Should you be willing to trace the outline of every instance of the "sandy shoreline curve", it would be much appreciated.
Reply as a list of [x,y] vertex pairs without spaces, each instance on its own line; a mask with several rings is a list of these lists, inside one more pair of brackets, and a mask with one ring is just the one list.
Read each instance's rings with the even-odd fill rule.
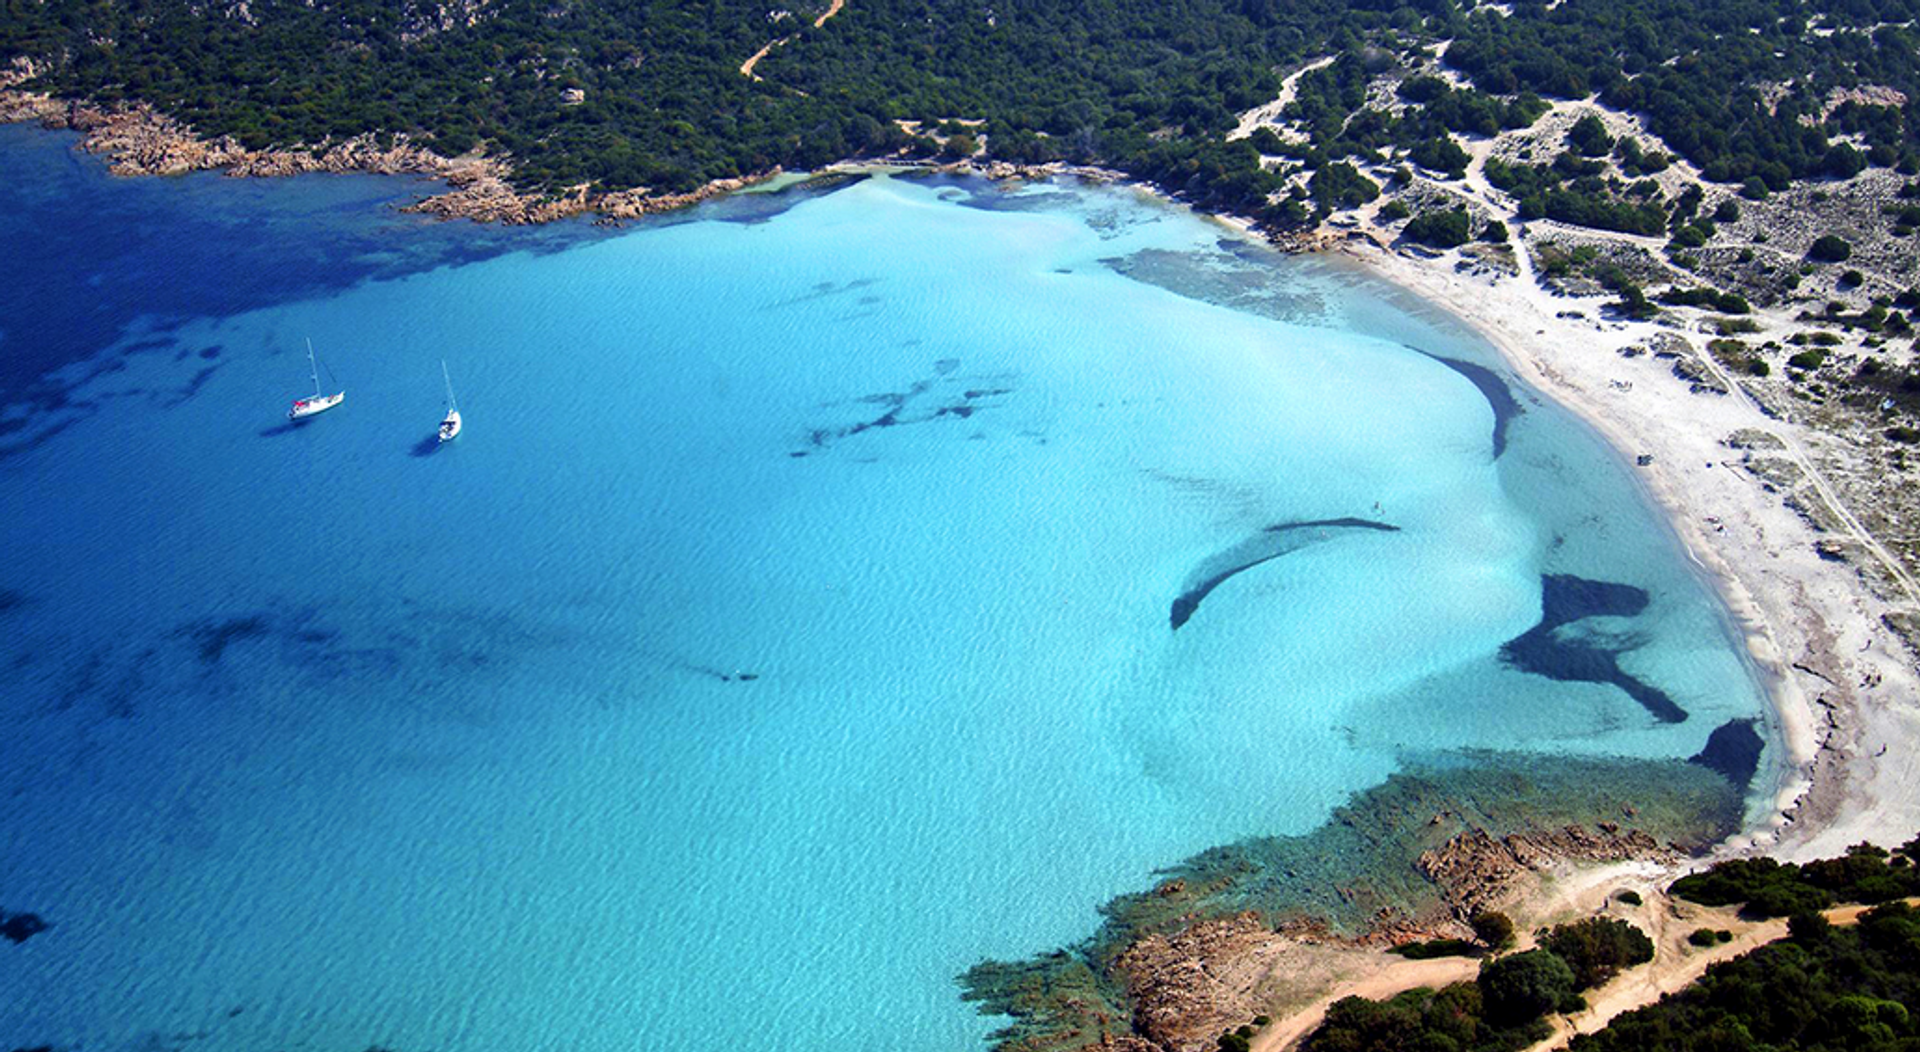
[[[1722,845],[1717,855],[1763,853],[1791,861],[1829,857],[1862,840],[1897,846],[1920,826],[1920,699],[1920,666],[1882,617],[1920,599],[1898,574],[1877,590],[1852,562],[1836,561],[1815,547],[1825,533],[1744,465],[1735,434],[1772,434],[1811,477],[1847,532],[1861,529],[1819,478],[1819,454],[1846,455],[1841,439],[1766,414],[1709,356],[1700,356],[1730,393],[1700,393],[1654,353],[1621,354],[1664,334],[1694,335],[1659,323],[1605,318],[1600,297],[1559,296],[1538,285],[1523,250],[1515,274],[1469,264],[1457,253],[1412,255],[1360,233],[1324,232],[1270,239],[1244,217],[1213,215],[1236,236],[1290,250],[1317,249],[1405,292],[1414,307],[1443,315],[1480,336],[1528,386],[1584,421],[1631,467],[1721,601],[1765,679],[1778,739],[1787,754],[1766,815]],[[0,104],[0,119],[31,120],[93,136],[87,147],[117,160],[140,158],[115,174],[223,168],[232,174],[268,176],[344,170],[433,176],[452,189],[415,205],[413,210],[499,222],[541,222],[595,212],[610,218],[635,218],[740,191],[767,178],[719,181],[682,196],[532,200],[513,193],[493,160],[440,158],[409,148],[354,141],[323,155],[229,154],[141,116],[120,122],[40,96],[24,104],[16,95],[12,111]],[[1178,208],[1190,207],[1157,188],[1108,169],[1063,165],[927,164],[880,161],[829,166],[814,174],[943,169],[999,180],[1087,179],[1126,188]],[[1698,861],[1595,867],[1556,878],[1591,890],[1630,871],[1652,894]],[[1409,966],[1375,953],[1343,992],[1392,993],[1392,968],[1430,981],[1451,965]],[[1531,894],[1526,912],[1543,916],[1560,907],[1567,883]]]
[[[1602,314],[1608,296],[1560,296],[1537,284],[1526,252],[1518,252],[1515,275],[1467,264],[1455,253],[1408,254],[1372,236],[1324,229],[1270,237],[1247,217],[1202,211],[1123,173],[1089,166],[987,164],[967,169],[995,180],[1041,180],[1065,176],[1109,183],[1213,220],[1238,236],[1292,253],[1308,252],[1339,260],[1408,294],[1414,305],[1440,313],[1482,338],[1523,382],[1588,425],[1636,472],[1646,496],[1666,517],[1691,560],[1717,594],[1762,675],[1785,756],[1767,815],[1723,844],[1716,856],[1762,853],[1793,862],[1831,856],[1860,841],[1897,846],[1920,831],[1920,757],[1906,746],[1920,739],[1920,662],[1881,618],[1900,609],[1896,597],[1920,606],[1920,597],[1896,568],[1879,591],[1850,562],[1834,561],[1815,546],[1826,534],[1741,463],[1743,452],[1728,441],[1741,432],[1760,432],[1780,438],[1842,523],[1878,548],[1823,480],[1809,446],[1828,452],[1841,440],[1767,414],[1710,355],[1698,355],[1730,393],[1697,393],[1648,344],[1663,334],[1689,334],[1659,322],[1614,320]],[[1756,312],[1756,316],[1784,323],[1784,310]]]
[[1897,845],[1920,829],[1920,771],[1903,746],[1920,735],[1920,679],[1903,644],[1880,618],[1897,607],[1875,591],[1852,565],[1825,558],[1815,549],[1821,533],[1744,468],[1729,438],[1746,429],[1774,434],[1796,451],[1831,438],[1765,414],[1741,394],[1697,393],[1654,354],[1623,356],[1620,351],[1672,330],[1656,323],[1601,320],[1602,297],[1558,297],[1535,284],[1523,263],[1520,275],[1457,272],[1449,259],[1422,260],[1367,241],[1345,246],[1339,254],[1476,331],[1530,385],[1589,424],[1624,458],[1653,458],[1636,469],[1650,498],[1664,511],[1686,549],[1724,601],[1765,677],[1792,772],[1776,794],[1773,818],[1726,845],[1731,852],[1760,848],[1781,858],[1804,859],[1831,855],[1860,840]]

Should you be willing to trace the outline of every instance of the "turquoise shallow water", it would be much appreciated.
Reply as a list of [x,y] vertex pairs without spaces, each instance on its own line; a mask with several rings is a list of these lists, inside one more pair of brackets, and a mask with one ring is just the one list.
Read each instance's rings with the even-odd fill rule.
[[[994,1024],[959,1001],[953,977],[981,957],[1020,957],[1083,935],[1099,903],[1196,850],[1249,835],[1307,831],[1410,753],[1465,747],[1666,758],[1690,755],[1727,719],[1762,715],[1762,697],[1715,603],[1617,459],[1565,415],[1521,392],[1497,459],[1493,404],[1465,373],[1423,353],[1494,365],[1465,333],[1336,265],[1266,259],[1201,220],[1116,190],[1063,186],[1011,199],[976,185],[875,178],[749,223],[720,209],[615,234],[572,228],[524,236],[357,217],[400,190],[380,181],[247,184],[216,233],[184,224],[53,284],[54,304],[89,303],[84,282],[114,289],[100,347],[72,338],[53,379],[15,379],[0,473],[5,702],[0,908],[38,912],[54,927],[0,953],[0,1043],[122,1048],[719,1049],[750,1039],[798,1049],[972,1048]],[[1687,711],[1665,723],[1613,682],[1570,682],[1514,667],[1500,649],[1541,621],[1543,573],[1644,588],[1646,609],[1563,627]],[[148,218],[227,189],[206,180],[115,185],[79,161],[29,206],[42,220],[92,193]],[[1270,527],[1346,518],[1394,527],[1302,526],[1283,552],[1218,582],[1175,631],[1169,607],[1228,552],[1269,552]],[[306,384],[306,336],[349,394],[344,407],[295,429],[280,417]],[[18,299],[0,329],[9,356],[73,331]],[[454,446],[432,447],[446,358],[469,426]],[[194,266],[169,265],[168,240],[231,245]],[[54,146],[14,137],[0,146],[37,165]]]

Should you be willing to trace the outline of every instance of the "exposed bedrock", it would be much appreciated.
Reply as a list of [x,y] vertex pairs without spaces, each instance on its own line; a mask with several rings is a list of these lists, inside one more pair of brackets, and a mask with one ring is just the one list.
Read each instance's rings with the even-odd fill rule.
[[1113,899],[1101,909],[1103,924],[1088,940],[1021,961],[980,963],[960,978],[964,997],[1012,1022],[993,1037],[998,1052],[1060,1052],[1087,1047],[1208,1051],[1228,1021],[1243,1022],[1260,1006],[1271,963],[1289,941],[1373,946],[1465,932],[1462,921],[1473,910],[1525,889],[1529,876],[1560,862],[1656,857],[1700,851],[1737,830],[1744,799],[1720,772],[1688,761],[1468,752],[1417,758],[1382,784],[1358,793],[1323,825],[1304,835],[1252,838],[1203,852],[1159,874],[1154,888]]

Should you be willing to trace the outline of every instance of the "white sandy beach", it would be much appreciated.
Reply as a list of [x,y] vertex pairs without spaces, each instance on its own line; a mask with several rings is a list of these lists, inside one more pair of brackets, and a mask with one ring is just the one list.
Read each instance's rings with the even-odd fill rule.
[[1713,578],[1746,632],[1754,659],[1768,673],[1792,770],[1779,790],[1774,819],[1728,848],[1763,847],[1778,857],[1801,860],[1832,855],[1863,839],[1894,846],[1920,832],[1920,758],[1910,744],[1920,738],[1920,679],[1911,656],[1880,618],[1894,606],[1876,595],[1850,564],[1822,558],[1814,547],[1821,534],[1737,462],[1740,454],[1723,441],[1739,429],[1765,430],[1787,441],[1790,453],[1811,473],[1815,466],[1799,451],[1833,439],[1764,414],[1725,376],[1734,394],[1692,393],[1690,384],[1672,374],[1671,362],[1648,355],[1626,358],[1618,350],[1667,329],[1650,322],[1601,321],[1600,305],[1609,297],[1556,297],[1535,283],[1529,272],[1500,277],[1454,271],[1454,253],[1431,261],[1360,243],[1345,253],[1370,269],[1470,323],[1506,357],[1518,375],[1595,426],[1623,456],[1653,456],[1639,473],[1696,560]]

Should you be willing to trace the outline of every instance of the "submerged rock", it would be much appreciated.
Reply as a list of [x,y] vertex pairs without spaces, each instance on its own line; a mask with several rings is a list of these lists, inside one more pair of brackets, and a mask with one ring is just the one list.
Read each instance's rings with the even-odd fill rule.
[[1317,829],[1301,836],[1254,838],[1204,852],[1172,868],[1152,889],[1114,899],[1102,908],[1104,923],[1088,941],[1019,962],[985,962],[960,977],[964,995],[985,1013],[1009,1015],[1014,1022],[994,1036],[1000,1052],[1091,1047],[1178,1048],[1203,1046],[1245,1007],[1247,993],[1222,976],[1258,974],[1258,969],[1234,968],[1276,941],[1296,937],[1359,945],[1382,945],[1431,934],[1457,933],[1472,910],[1496,901],[1530,873],[1561,861],[1661,857],[1704,849],[1737,829],[1744,797],[1721,771],[1693,762],[1475,753],[1427,757],[1350,800]]
[[31,937],[48,929],[51,926],[35,913],[7,913],[0,910],[0,935],[15,944],[21,944]]

